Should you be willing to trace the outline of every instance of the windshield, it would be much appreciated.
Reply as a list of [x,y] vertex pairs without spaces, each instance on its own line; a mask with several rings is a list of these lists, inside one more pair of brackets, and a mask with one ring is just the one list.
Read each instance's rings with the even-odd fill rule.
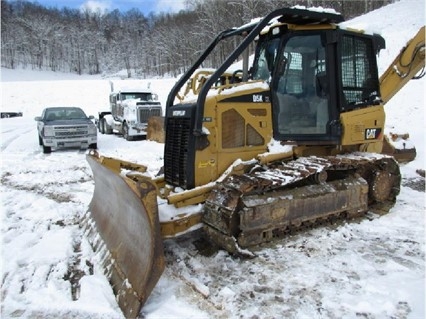
[[262,80],[269,81],[271,76],[277,54],[278,49],[280,40],[279,38],[275,38],[263,42],[258,45],[258,50],[255,61],[253,67],[253,74],[252,76],[254,80]]
[[121,100],[138,99],[139,99],[142,101],[154,101],[153,94],[149,93],[121,93]]
[[46,111],[45,118],[48,121],[60,120],[79,119],[86,119],[87,117],[83,110],[82,110],[78,108],[56,108],[52,109],[49,109]]

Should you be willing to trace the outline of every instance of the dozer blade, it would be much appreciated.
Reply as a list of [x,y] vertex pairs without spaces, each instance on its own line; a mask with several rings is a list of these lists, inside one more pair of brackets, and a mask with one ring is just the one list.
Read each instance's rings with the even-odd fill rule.
[[[119,306],[126,318],[133,318],[137,317],[143,305],[161,276],[165,266],[157,205],[157,195],[155,186],[150,181],[141,181],[135,182],[103,164],[99,157],[88,154],[87,158],[93,173],[95,184],[94,195],[89,207],[88,216],[89,231],[95,232],[93,238],[100,238],[96,234],[100,235],[107,251],[103,261],[105,270],[114,292]],[[99,249],[104,249],[102,243],[92,242]]]

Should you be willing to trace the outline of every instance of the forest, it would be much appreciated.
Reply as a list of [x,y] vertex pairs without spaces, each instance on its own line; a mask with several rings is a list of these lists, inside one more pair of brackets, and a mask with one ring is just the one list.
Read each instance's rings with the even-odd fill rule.
[[[5,68],[22,68],[68,72],[79,74],[112,74],[125,70],[125,76],[142,78],[151,77],[176,76],[185,71],[210,43],[219,32],[248,23],[253,19],[264,16],[274,9],[293,6],[318,7],[333,9],[349,19],[396,1],[394,0],[343,0],[339,1],[323,0],[289,0],[186,0],[186,9],[176,13],[162,13],[145,15],[137,8],[124,12],[117,10],[107,12],[91,11],[66,8],[48,8],[36,3],[20,0],[1,0],[1,66]],[[203,67],[215,67],[226,58],[236,43],[225,42],[208,57]]]

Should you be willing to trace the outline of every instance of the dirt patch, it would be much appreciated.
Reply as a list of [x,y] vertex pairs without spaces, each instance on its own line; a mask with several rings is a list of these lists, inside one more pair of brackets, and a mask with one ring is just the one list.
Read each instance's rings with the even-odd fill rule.
[[[63,279],[69,281],[71,284],[71,297],[73,301],[78,300],[80,295],[80,281],[82,277],[86,275],[86,272],[82,268],[81,261],[82,263],[81,254],[82,256],[81,249],[81,241],[76,239],[73,245],[73,249],[74,255],[70,259],[68,267],[68,272],[64,275]],[[93,275],[93,265],[90,261],[86,260],[86,265],[89,270],[89,275]]]
[[423,192],[425,192],[425,178],[423,177],[415,177],[417,178],[413,178],[403,179],[402,184],[402,185],[410,188],[416,191]]

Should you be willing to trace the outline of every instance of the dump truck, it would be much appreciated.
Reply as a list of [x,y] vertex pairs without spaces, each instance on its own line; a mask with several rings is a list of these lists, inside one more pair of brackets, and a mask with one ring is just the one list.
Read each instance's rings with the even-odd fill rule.
[[97,124],[99,132],[103,134],[111,134],[115,131],[120,133],[126,140],[130,141],[139,136],[147,136],[147,126],[149,119],[153,116],[162,116],[162,110],[161,104],[158,100],[158,96],[150,89],[150,85],[143,87],[139,81],[128,81],[110,82],[111,91],[109,95],[110,110],[106,111],[102,111],[98,113],[98,117]]
[[[272,12],[260,20],[220,33],[174,86],[168,95],[165,117],[164,167],[157,177],[146,176],[147,166],[104,156],[95,151],[86,154],[95,180],[94,194],[86,216],[94,246],[103,249],[105,267],[119,304],[126,317],[136,317],[164,270],[163,240],[200,229],[212,244],[238,255],[250,255],[250,248],[286,235],[290,231],[308,225],[322,224],[336,218],[351,218],[361,216],[368,211],[386,212],[395,202],[400,189],[401,177],[398,161],[409,161],[415,157],[415,148],[399,148],[385,134],[385,104],[409,80],[419,76],[424,66],[424,28],[404,47],[385,73],[379,78],[376,58],[379,51],[385,47],[385,40],[379,35],[349,29],[339,26],[344,19],[340,14],[295,8],[282,8]],[[241,40],[229,57],[215,69],[200,68],[207,57],[221,41],[232,37]],[[160,203],[175,207],[174,216],[163,214]],[[249,48],[255,46],[253,64],[248,64]],[[231,68],[241,55],[242,69]]]

